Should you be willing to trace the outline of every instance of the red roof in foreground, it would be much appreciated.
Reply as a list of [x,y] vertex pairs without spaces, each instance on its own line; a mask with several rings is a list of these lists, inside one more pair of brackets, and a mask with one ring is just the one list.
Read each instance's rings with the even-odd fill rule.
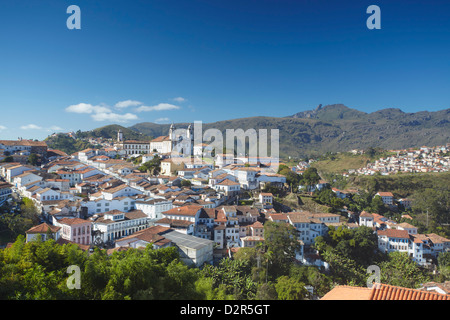
[[345,286],[337,286],[326,294],[321,300],[450,300],[450,294],[444,294],[423,290],[406,288],[384,284],[375,284],[372,288]]

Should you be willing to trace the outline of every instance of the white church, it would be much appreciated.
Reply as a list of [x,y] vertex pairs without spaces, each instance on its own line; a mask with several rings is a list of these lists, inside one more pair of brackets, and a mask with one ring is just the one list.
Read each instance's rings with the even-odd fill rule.
[[167,154],[169,153],[173,156],[189,156],[193,155],[194,138],[193,129],[192,125],[190,123],[187,129],[177,128],[172,124],[169,130],[169,134],[166,136],[161,136],[154,139],[150,142],[150,152],[157,152],[161,154]]

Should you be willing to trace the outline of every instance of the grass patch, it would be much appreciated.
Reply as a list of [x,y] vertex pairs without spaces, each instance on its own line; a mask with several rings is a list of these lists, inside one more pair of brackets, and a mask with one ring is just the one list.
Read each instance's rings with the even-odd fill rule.
[[311,164],[311,166],[317,169],[319,173],[325,174],[334,173],[342,173],[347,171],[350,169],[357,169],[365,167],[369,163],[374,160],[366,155],[357,155],[342,153],[334,156],[332,159],[320,160]]

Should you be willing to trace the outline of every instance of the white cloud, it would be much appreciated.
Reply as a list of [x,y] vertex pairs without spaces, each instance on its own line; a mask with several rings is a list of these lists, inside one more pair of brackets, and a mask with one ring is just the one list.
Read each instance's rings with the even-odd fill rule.
[[177,97],[175,98],[174,98],[171,100],[181,103],[186,101],[186,99],[182,97]]
[[142,102],[133,100],[128,100],[124,101],[121,101],[115,104],[116,109],[117,108],[121,108],[136,107],[142,105]]
[[128,113],[121,115],[123,114],[119,114],[108,112],[104,112],[106,113],[97,113],[92,115],[93,120],[98,121],[102,121],[123,122],[127,122],[132,120],[136,120],[139,118],[134,114]]
[[162,111],[171,110],[180,109],[180,107],[172,104],[164,103],[160,103],[160,104],[153,106],[142,106],[136,109],[137,112],[158,111]]
[[[125,122],[133,120],[137,120],[138,118],[135,114],[129,113],[123,114],[119,114],[112,112],[111,108],[105,104],[95,105],[84,103],[80,103],[78,104],[69,106],[65,110],[67,112],[83,114],[90,114],[92,119],[95,121],[104,121],[121,122]],[[120,106],[120,108],[125,108],[126,105],[130,106],[132,105],[136,105],[137,101],[126,100],[128,101],[117,102],[116,106]]]
[[80,104],[72,105],[70,106],[65,109],[67,112],[83,114],[91,114],[104,113],[111,112],[110,108],[107,107],[103,105],[93,105],[85,103],[78,103]]
[[7,127],[0,125],[0,131],[8,129],[7,128]]
[[42,130],[43,128],[34,124],[28,124],[30,125],[26,125],[19,127],[23,130]]
[[64,129],[58,126],[52,126],[48,129],[51,131],[64,131]]
[[168,122],[170,119],[166,117],[167,118],[159,118],[155,120],[156,123],[163,122]]

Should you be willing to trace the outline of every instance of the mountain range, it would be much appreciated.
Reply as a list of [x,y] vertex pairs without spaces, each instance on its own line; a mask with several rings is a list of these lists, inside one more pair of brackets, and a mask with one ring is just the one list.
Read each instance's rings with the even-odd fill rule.
[[[280,139],[280,157],[290,156],[295,157],[315,156],[330,152],[349,151],[355,149],[366,149],[370,147],[377,147],[388,150],[414,147],[444,145],[450,141],[450,109],[432,112],[424,111],[413,113],[406,113],[399,109],[395,108],[382,109],[371,113],[366,113],[346,106],[342,104],[320,105],[312,110],[304,111],[286,117],[251,117],[220,121],[209,123],[203,123],[203,131],[212,128],[218,129],[224,133],[226,129],[267,129],[270,137],[270,129],[279,129]],[[170,124],[159,124],[147,122],[142,122],[127,128],[121,127],[124,131],[125,138],[127,138],[126,132],[136,132],[143,136],[157,137],[168,134]],[[106,134],[111,127],[111,139],[116,137],[119,126],[115,125],[96,129]],[[176,123],[177,128],[186,128],[189,123]]]

